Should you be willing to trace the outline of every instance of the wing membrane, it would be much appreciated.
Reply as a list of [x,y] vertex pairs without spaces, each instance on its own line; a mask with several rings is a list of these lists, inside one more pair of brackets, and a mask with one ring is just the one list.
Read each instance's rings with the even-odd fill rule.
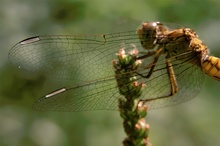
[[[36,101],[33,108],[37,110],[50,111],[71,111],[94,110],[102,109],[117,110],[117,101],[120,96],[116,84],[114,77],[114,72],[112,68],[112,60],[117,58],[116,53],[120,48],[124,47],[129,50],[133,49],[130,44],[134,44],[138,50],[142,50],[141,45],[135,31],[129,31],[125,32],[111,34],[90,36],[69,36],[65,35],[61,36],[39,36],[24,40],[15,45],[11,50],[9,54],[10,61],[19,67],[32,72],[37,72],[47,77],[67,80],[71,80],[73,85],[72,87],[66,87],[64,92],[48,97],[45,96]],[[203,79],[203,75],[200,69],[193,60],[194,56],[190,56],[178,60],[174,57],[171,58],[171,62],[176,76],[179,89],[178,93],[171,97],[152,101],[149,103],[151,109],[163,107],[183,102],[193,98],[201,89]],[[163,54],[157,63],[153,75],[148,79],[139,76],[138,80],[145,83],[146,87],[141,98],[142,100],[155,99],[170,93],[170,85],[165,62],[165,57]],[[139,72],[146,75],[150,70],[141,68]],[[150,57],[145,59],[143,64],[147,64],[154,58]],[[143,52],[149,51],[148,49]]]

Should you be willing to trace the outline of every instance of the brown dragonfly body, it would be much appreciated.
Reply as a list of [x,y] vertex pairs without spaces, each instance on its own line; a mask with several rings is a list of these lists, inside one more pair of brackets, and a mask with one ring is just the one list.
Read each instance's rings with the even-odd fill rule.
[[[212,56],[209,56],[209,50],[207,46],[199,39],[196,33],[196,32],[191,29],[187,28],[182,28],[174,30],[168,30],[164,25],[159,22],[154,22],[150,23],[143,23],[141,27],[138,28],[137,32],[141,43],[143,48],[152,50],[157,45],[158,49],[156,51],[152,52],[146,54],[146,56],[155,55],[155,60],[149,65],[152,66],[155,64],[157,59],[160,55],[160,54],[165,53],[168,60],[171,57],[176,56],[183,53],[184,52],[191,51],[196,54],[197,57],[194,60],[197,62],[199,67],[201,67],[202,71],[208,75],[219,81],[220,81],[220,59],[216,57]],[[150,37],[152,39],[149,39],[149,36],[153,36],[154,37]],[[201,61],[199,62],[198,63],[198,58]],[[178,58],[176,59],[182,59],[180,58],[176,57]]]
[[[206,74],[210,76],[219,81],[220,81],[220,59],[213,56],[209,56],[209,50],[207,46],[199,39],[195,31],[189,28],[182,28],[173,30],[169,30],[166,26],[159,22],[152,22],[148,23],[142,23],[141,27],[138,28],[137,33],[139,37],[141,45],[144,49],[151,50],[156,47],[156,50],[150,51],[145,54],[139,58],[146,58],[152,55],[154,59],[146,66],[143,68],[150,69],[147,75],[143,75],[138,73],[141,77],[150,78],[153,72],[159,58],[161,54],[165,54],[166,61],[167,71],[170,81],[170,94],[164,95],[156,99],[168,98],[178,92],[178,84],[175,76],[175,72],[173,69],[170,59],[174,57],[178,60],[193,57],[188,63],[196,64]],[[153,100],[157,100],[154,98],[150,98],[145,101],[148,102]]]

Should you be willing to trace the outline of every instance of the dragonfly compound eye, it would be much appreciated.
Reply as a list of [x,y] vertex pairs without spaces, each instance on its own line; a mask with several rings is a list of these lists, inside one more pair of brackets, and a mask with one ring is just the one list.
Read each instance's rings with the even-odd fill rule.
[[156,44],[157,32],[157,27],[158,29],[157,25],[160,23],[158,22],[152,22],[148,23],[142,23],[142,25],[137,29],[137,33],[140,40],[140,42],[143,48],[146,49],[152,49],[154,48]]

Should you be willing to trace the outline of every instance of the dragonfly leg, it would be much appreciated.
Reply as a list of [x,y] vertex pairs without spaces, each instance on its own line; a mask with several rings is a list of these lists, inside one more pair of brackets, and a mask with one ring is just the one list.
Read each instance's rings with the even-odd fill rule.
[[167,71],[169,79],[171,91],[170,96],[171,96],[178,92],[178,88],[176,79],[172,65],[173,64],[171,64],[169,59],[167,59],[166,62]]
[[147,52],[139,52],[143,54],[145,54],[136,58],[138,59],[142,59],[152,56],[156,54],[156,51],[155,50],[151,50],[146,53]]
[[170,94],[155,98],[151,98],[144,100],[140,100],[139,102],[141,101],[147,104],[147,102],[149,102],[155,100],[161,99],[168,98],[172,96],[178,92],[178,88],[176,79],[172,65],[169,59],[167,59],[166,62],[167,71],[170,84]]
[[[162,52],[163,48],[161,48],[157,49],[154,53],[155,54],[151,54],[154,55],[154,58],[148,65],[143,68],[145,69],[149,69],[150,67],[150,70],[148,74],[147,75],[143,75],[139,73],[136,73],[142,77],[147,78],[149,78],[152,74],[155,67],[156,63],[158,60]],[[149,56],[150,55],[146,56],[149,57]]]

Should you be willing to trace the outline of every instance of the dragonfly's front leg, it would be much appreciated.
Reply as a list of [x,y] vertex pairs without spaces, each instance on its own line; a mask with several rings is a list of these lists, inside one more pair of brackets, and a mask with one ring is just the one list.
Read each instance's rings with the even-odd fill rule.
[[[163,48],[159,48],[155,51],[151,52],[151,56],[154,55],[154,59],[146,66],[145,65],[144,69],[149,69],[150,67],[150,70],[147,75],[143,75],[139,73],[136,73],[139,75],[145,78],[149,78],[152,74],[155,67],[156,63],[158,60],[162,52]],[[144,55],[144,57],[137,58],[139,59],[146,58],[150,56],[149,54],[145,54],[147,55]]]

